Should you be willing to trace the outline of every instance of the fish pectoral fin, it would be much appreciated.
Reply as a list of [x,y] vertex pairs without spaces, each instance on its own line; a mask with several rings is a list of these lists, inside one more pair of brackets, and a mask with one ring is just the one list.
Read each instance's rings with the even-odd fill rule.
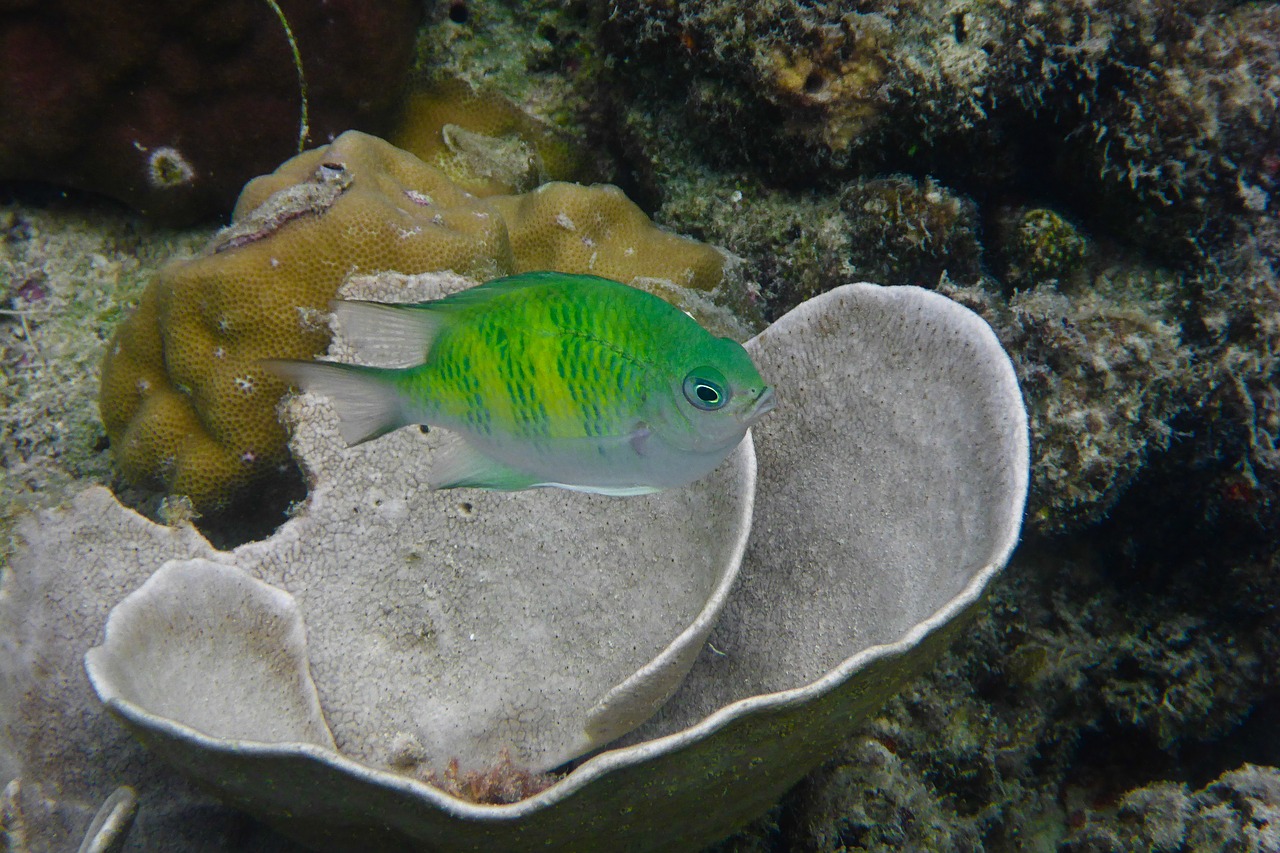
[[445,489],[466,487],[504,491],[513,491],[531,488],[542,484],[538,478],[489,457],[460,437],[450,436],[436,457],[427,482],[431,489]]
[[651,431],[646,423],[641,420],[629,435],[628,440],[633,450],[637,456],[645,457],[649,452],[648,441],[651,435]]

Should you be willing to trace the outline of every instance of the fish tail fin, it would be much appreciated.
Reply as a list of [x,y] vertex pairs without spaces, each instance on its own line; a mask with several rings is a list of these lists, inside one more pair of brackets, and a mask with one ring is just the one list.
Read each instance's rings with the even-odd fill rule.
[[359,360],[389,367],[407,367],[423,363],[435,337],[446,321],[445,315],[419,304],[395,304],[348,300],[334,300],[330,306],[337,319],[342,335],[355,349]]
[[266,369],[304,390],[328,397],[332,402],[340,420],[340,432],[348,445],[356,445],[376,438],[411,422],[405,415],[400,392],[393,378],[397,371],[358,365],[329,362],[272,359],[261,362]]

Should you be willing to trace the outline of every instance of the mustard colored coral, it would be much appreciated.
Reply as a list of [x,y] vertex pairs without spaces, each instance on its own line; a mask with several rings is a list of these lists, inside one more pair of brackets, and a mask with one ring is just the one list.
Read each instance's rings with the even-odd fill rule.
[[441,76],[422,84],[407,94],[399,122],[389,138],[392,143],[440,169],[465,190],[483,196],[527,191],[549,180],[589,181],[596,171],[590,157],[566,135],[525,112],[520,107],[493,91],[478,91],[461,79]]
[[659,230],[615,188],[554,184],[529,195],[480,199],[460,188],[440,170],[378,138],[351,131],[326,146],[294,157],[272,174],[250,181],[241,195],[230,226],[217,234],[202,256],[169,265],[151,281],[134,314],[119,327],[104,362],[99,408],[121,471],[129,481],[188,496],[201,512],[222,508],[243,489],[274,473],[287,460],[286,433],[276,417],[276,405],[286,386],[258,366],[264,358],[309,358],[324,351],[330,338],[324,315],[339,286],[349,275],[385,271],[412,273],[449,269],[480,280],[536,267],[603,275],[627,282],[640,278],[661,278],[710,291],[721,284],[723,257],[715,248]]
[[618,188],[608,185],[585,187],[575,184],[556,182],[542,185],[530,193],[489,198],[508,224],[508,233],[518,272],[549,269],[590,273],[628,283],[638,275],[669,280],[684,287],[707,291],[717,288],[723,275],[724,257],[714,248],[658,229]]

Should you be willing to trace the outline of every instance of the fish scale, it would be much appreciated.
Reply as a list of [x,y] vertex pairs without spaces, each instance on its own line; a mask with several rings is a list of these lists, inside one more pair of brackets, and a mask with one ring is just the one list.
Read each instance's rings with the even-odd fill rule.
[[683,312],[649,293],[595,276],[536,272],[498,279],[429,303],[395,306],[372,303],[340,303],[334,308],[345,334],[359,351],[403,368],[311,362],[271,361],[265,366],[301,386],[332,397],[344,437],[350,443],[364,442],[411,422],[440,426],[456,436],[439,447],[429,485],[438,488],[468,487],[513,490],[545,485],[615,495],[639,494],[690,482],[713,470],[741,440],[752,423],[773,407],[772,393],[739,343],[714,337]]
[[[643,398],[645,377],[643,335],[627,335],[618,322],[618,311],[607,299],[557,295],[541,301],[519,300],[512,294],[496,302],[478,323],[460,322],[439,334],[423,365],[404,375],[406,393],[433,400],[438,408],[421,413],[448,422],[470,425],[489,434],[503,429],[524,437],[566,439],[607,436],[631,430],[635,420],[635,404]],[[500,389],[500,393],[479,394],[480,388]]]

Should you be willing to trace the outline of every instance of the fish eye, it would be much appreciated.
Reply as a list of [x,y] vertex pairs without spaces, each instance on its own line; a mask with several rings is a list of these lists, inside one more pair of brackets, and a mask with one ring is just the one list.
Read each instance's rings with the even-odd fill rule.
[[684,380],[683,391],[686,398],[693,406],[704,411],[713,411],[723,407],[728,401],[730,396],[723,375],[713,368],[703,367],[690,372]]

